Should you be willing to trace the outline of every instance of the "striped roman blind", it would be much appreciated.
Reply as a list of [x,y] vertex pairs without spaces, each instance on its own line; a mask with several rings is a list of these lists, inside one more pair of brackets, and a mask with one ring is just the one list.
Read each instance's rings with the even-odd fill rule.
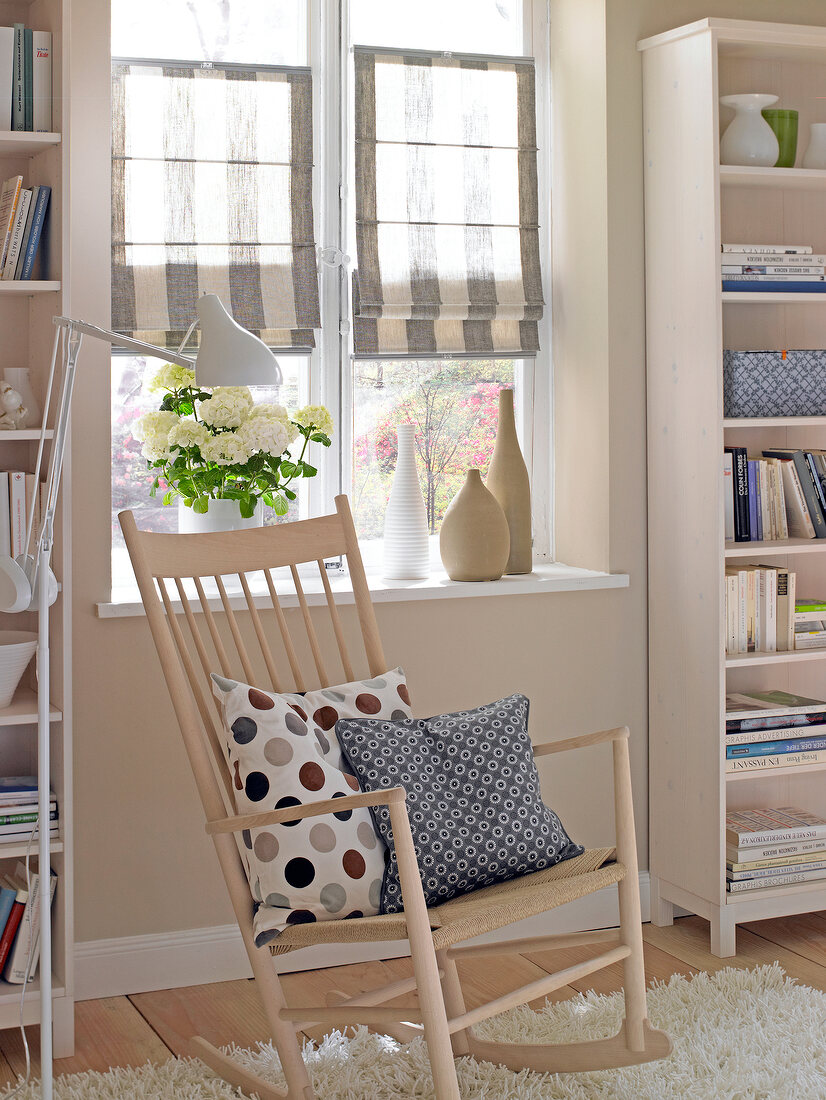
[[538,324],[543,312],[539,243],[534,63],[531,59],[502,59],[355,48],[355,153],[357,266],[353,291],[355,356],[362,358],[450,355],[533,355],[538,349]]
[[167,347],[177,346],[195,317],[195,300],[203,293],[216,293],[237,321],[274,347],[312,347],[320,323],[312,199],[312,83],[309,69],[280,69],[214,65],[202,67],[163,62],[126,62],[113,64],[112,328]]

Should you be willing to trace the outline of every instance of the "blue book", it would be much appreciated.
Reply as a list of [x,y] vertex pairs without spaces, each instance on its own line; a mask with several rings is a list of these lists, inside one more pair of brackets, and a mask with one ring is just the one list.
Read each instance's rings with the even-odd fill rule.
[[32,220],[28,238],[25,244],[25,256],[19,278],[24,279],[31,279],[35,257],[40,240],[51,194],[51,186],[40,186],[37,197],[36,207]]
[[826,737],[808,737],[803,738],[727,746],[726,751],[726,758],[731,759],[745,757],[755,757],[805,751],[817,751],[826,749]]
[[0,776],[0,801],[7,803],[14,800],[7,796],[14,795],[37,793],[38,789],[37,776]]
[[757,490],[757,460],[748,460],[748,499],[750,526],[750,535],[752,541],[759,539],[759,514]]
[[0,935],[1,937],[16,897],[16,890],[0,884]]
[[767,293],[826,293],[826,281],[802,282],[792,281],[756,280],[743,281],[735,278],[729,279],[723,278],[722,283],[722,291],[741,291]]

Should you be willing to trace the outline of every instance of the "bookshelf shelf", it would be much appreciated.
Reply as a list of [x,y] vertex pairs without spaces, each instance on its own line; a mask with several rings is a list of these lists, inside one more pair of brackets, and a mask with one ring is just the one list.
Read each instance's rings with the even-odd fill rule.
[[826,293],[820,292],[763,292],[741,291],[723,291],[721,295],[723,303],[745,303],[755,305],[771,303],[787,305],[797,303],[820,303],[826,306]]
[[5,131],[0,133],[0,157],[30,157],[61,143],[61,135],[57,133],[12,132]]
[[781,779],[787,776],[814,773],[826,770],[826,763],[811,763],[792,767],[768,769],[757,769],[725,773],[726,782],[731,782],[753,780],[763,780],[777,778]]
[[[40,437],[40,430],[35,428],[30,429],[21,429],[4,431],[0,430],[0,442],[14,442],[37,441]],[[52,439],[54,432],[48,428],[45,434],[47,439]]]
[[[0,860],[9,859],[24,859],[28,846],[28,841],[24,840],[11,843],[0,843]],[[64,845],[62,839],[56,838],[50,842],[50,848],[52,853],[61,853],[64,849]],[[32,846],[32,850],[36,850],[36,841]]]
[[731,668],[774,664],[779,665],[812,661],[826,659],[826,646],[822,649],[787,651],[773,653],[757,652],[727,656],[725,660],[725,668]]
[[730,117],[719,109],[719,96],[766,86],[799,111],[802,135],[817,118],[815,102],[826,79],[826,28],[707,18],[639,43],[643,66],[646,284],[649,578],[649,776],[651,920],[670,925],[677,905],[711,921],[711,952],[720,957],[735,955],[737,923],[817,910],[826,906],[826,881],[727,896],[725,877],[725,816],[729,810],[796,804],[826,818],[826,766],[725,773],[721,722],[727,694],[775,689],[826,700],[826,649],[726,655],[725,565],[734,562],[794,562],[798,592],[817,596],[826,589],[826,540],[789,539],[782,542],[726,543],[720,454],[723,441],[758,451],[775,445],[824,448],[826,416],[723,418],[723,351],[826,347],[826,294],[816,292],[722,291],[720,273],[722,242],[809,244],[815,253],[826,252],[826,171],[720,166],[718,141]]
[[725,555],[726,559],[744,558],[759,555],[764,558],[768,556],[784,556],[789,554],[812,553],[826,551],[826,539],[813,539],[793,538],[788,540],[758,541],[734,543],[726,541],[725,546]]
[[775,168],[720,165],[720,186],[779,188],[785,189],[826,191],[826,170],[794,168]]
[[29,296],[47,293],[55,293],[61,291],[61,285],[60,281],[44,280],[8,280],[0,282],[0,295],[10,295]]
[[[19,1008],[22,985],[13,984],[0,980],[0,1007]],[[28,983],[26,991],[26,1003],[30,1014],[34,1020],[33,1010],[39,1005],[40,984],[37,976],[36,978]],[[63,997],[67,992],[55,975],[53,986],[53,997]]]
[[[16,725],[37,724],[37,697],[35,692],[28,688],[18,688],[10,706],[0,710],[0,727]],[[50,706],[50,722],[59,721],[63,718],[61,711],[54,706]]]

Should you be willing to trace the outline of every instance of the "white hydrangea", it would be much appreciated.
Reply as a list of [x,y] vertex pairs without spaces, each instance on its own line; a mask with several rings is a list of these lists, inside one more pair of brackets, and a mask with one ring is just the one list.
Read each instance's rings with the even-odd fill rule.
[[191,448],[196,446],[200,448],[211,438],[209,431],[202,423],[189,419],[182,419],[168,432],[168,443],[169,447]]
[[213,396],[220,395],[232,397],[244,402],[250,410],[254,404],[254,399],[250,388],[246,386],[217,386],[211,388]]
[[164,391],[174,391],[195,386],[195,373],[194,369],[174,364],[167,363],[156,372],[149,384],[149,392]]
[[172,455],[168,446],[167,435],[162,432],[148,434],[142,446],[142,454],[147,461],[152,462],[171,459]]
[[201,448],[202,457],[209,463],[223,466],[247,463],[250,457],[250,452],[243,439],[236,433],[224,433],[208,439]]
[[256,418],[260,417],[271,418],[278,420],[282,423],[287,433],[288,445],[293,442],[298,436],[299,432],[297,427],[291,420],[289,412],[284,406],[278,404],[263,403],[254,405],[250,413],[250,418]]
[[334,429],[334,423],[333,418],[327,408],[321,405],[309,405],[295,411],[291,419],[306,427],[311,425],[324,434],[331,435]]
[[180,419],[178,415],[171,411],[157,410],[146,413],[137,420],[132,429],[132,435],[138,442],[143,442],[152,437],[162,435],[165,443],[168,434]]
[[223,428],[232,429],[238,428],[247,419],[252,403],[246,399],[245,393],[250,394],[246,387],[225,387],[214,392],[212,397],[200,404],[199,413],[203,421],[209,426],[219,429]]
[[262,452],[272,456],[277,456],[283,453],[289,444],[288,434],[285,426],[281,419],[259,415],[248,419],[238,430],[235,437],[242,441],[251,454]]

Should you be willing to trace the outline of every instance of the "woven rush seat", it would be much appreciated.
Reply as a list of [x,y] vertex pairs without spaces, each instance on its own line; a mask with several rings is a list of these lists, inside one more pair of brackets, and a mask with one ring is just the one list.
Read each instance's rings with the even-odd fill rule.
[[[588,849],[580,855],[549,868],[523,877],[461,895],[427,911],[436,951],[495,930],[525,918],[534,916],[621,881],[625,875],[625,865],[614,861],[615,848]],[[284,931],[268,946],[273,955],[282,955],[301,948],[324,943],[352,943],[407,939],[408,931],[404,912],[347,920],[329,921],[294,925]]]

